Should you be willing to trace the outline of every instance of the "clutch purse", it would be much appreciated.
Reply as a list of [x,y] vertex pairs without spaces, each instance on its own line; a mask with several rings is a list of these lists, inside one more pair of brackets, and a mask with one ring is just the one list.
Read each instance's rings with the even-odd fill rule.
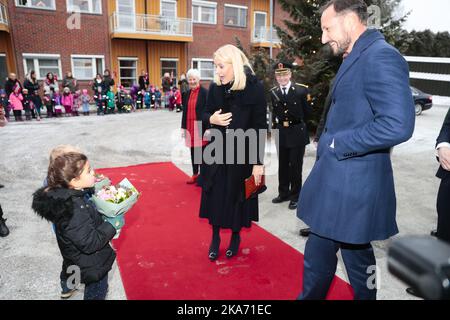
[[254,174],[253,176],[252,174],[249,178],[245,179],[245,196],[246,200],[265,191],[267,188],[265,184],[265,175],[262,175],[260,184],[256,186]]

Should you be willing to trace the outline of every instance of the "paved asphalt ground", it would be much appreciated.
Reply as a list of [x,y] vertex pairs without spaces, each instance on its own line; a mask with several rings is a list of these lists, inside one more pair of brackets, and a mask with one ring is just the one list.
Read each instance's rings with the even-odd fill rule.
[[[49,150],[60,144],[73,144],[85,151],[95,168],[123,166],[160,161],[172,161],[186,173],[191,175],[188,150],[184,148],[179,129],[182,114],[165,111],[144,111],[125,115],[95,116],[44,120],[40,122],[12,123],[1,129],[2,143],[0,151],[0,182],[6,186],[0,193],[0,199],[11,234],[6,238],[0,238],[0,299],[59,299],[59,275],[62,260],[50,225],[36,216],[31,209],[31,194],[41,185],[46,173]],[[411,140],[395,148],[392,158],[397,192],[399,236],[415,234],[419,235],[428,234],[436,225],[436,198],[439,181],[434,175],[438,167],[434,154],[435,141],[449,106],[436,106],[417,117],[415,133]],[[277,195],[277,175],[269,175],[267,179],[268,189],[260,198],[260,225],[302,253],[306,240],[298,235],[298,231],[305,225],[295,217],[295,211],[288,210],[287,203],[273,205],[270,200]],[[388,273],[386,265],[386,252],[390,241],[374,242],[376,255],[381,277],[378,299],[414,299],[405,293],[405,286]],[[110,286],[109,299],[126,299],[119,272],[116,266],[110,274]],[[311,145],[306,152],[304,168],[304,179],[308,175],[314,162],[315,150]],[[268,146],[266,158],[269,162],[268,172],[276,172],[276,155],[274,146]],[[340,259],[337,274],[347,281]],[[74,299],[82,299],[82,289]],[[209,262],[205,252],[205,264]]]

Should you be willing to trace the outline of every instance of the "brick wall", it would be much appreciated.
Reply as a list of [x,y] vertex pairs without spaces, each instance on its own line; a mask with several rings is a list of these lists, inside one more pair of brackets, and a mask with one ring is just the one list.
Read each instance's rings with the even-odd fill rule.
[[[236,45],[235,37],[238,37],[246,50],[250,49],[251,33],[250,18],[251,0],[228,0],[226,1],[218,1],[217,10],[217,24],[211,25],[194,23],[193,26],[194,42],[188,45],[188,66],[191,66],[192,58],[212,58],[212,55],[216,49],[226,44],[231,44]],[[244,6],[248,6],[247,23],[247,27],[243,28],[228,26],[224,26],[224,3]],[[192,9],[191,2],[190,0],[189,8],[190,12]]]
[[[104,55],[105,68],[110,68],[110,41],[108,29],[107,2],[103,1],[102,15],[88,14],[81,14],[81,28],[71,30],[67,28],[67,21],[72,13],[67,13],[66,1],[56,0],[56,11],[34,9],[30,8],[16,7],[14,1],[9,1],[10,22],[14,43],[14,49],[16,56],[18,71],[18,77],[21,81],[25,78],[22,53],[32,53],[59,54],[61,59],[62,75],[71,70],[71,54],[92,55]],[[88,86],[89,81],[80,81],[81,88],[84,88]]]

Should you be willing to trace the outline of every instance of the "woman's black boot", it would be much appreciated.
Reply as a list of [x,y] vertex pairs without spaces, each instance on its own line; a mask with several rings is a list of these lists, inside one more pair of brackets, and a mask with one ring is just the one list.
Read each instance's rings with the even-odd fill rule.
[[211,261],[215,261],[218,257],[219,253],[220,241],[220,227],[216,226],[213,226],[213,232],[212,241],[209,250],[209,256],[208,256]]
[[239,232],[233,232],[230,242],[230,245],[227,251],[226,250],[226,255],[229,259],[230,258],[234,256],[237,255],[239,249],[240,241],[241,240]]

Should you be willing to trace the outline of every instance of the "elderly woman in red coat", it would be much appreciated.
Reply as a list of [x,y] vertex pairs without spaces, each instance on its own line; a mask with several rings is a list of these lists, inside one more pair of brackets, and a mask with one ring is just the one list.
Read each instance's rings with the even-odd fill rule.
[[202,137],[206,127],[202,123],[202,117],[205,110],[208,91],[200,85],[200,72],[196,69],[190,69],[187,74],[187,77],[190,89],[182,96],[183,113],[182,118],[181,128],[184,129],[183,134],[186,146],[190,148],[193,174],[187,182],[189,184],[199,184],[199,179],[202,151],[207,142]]

